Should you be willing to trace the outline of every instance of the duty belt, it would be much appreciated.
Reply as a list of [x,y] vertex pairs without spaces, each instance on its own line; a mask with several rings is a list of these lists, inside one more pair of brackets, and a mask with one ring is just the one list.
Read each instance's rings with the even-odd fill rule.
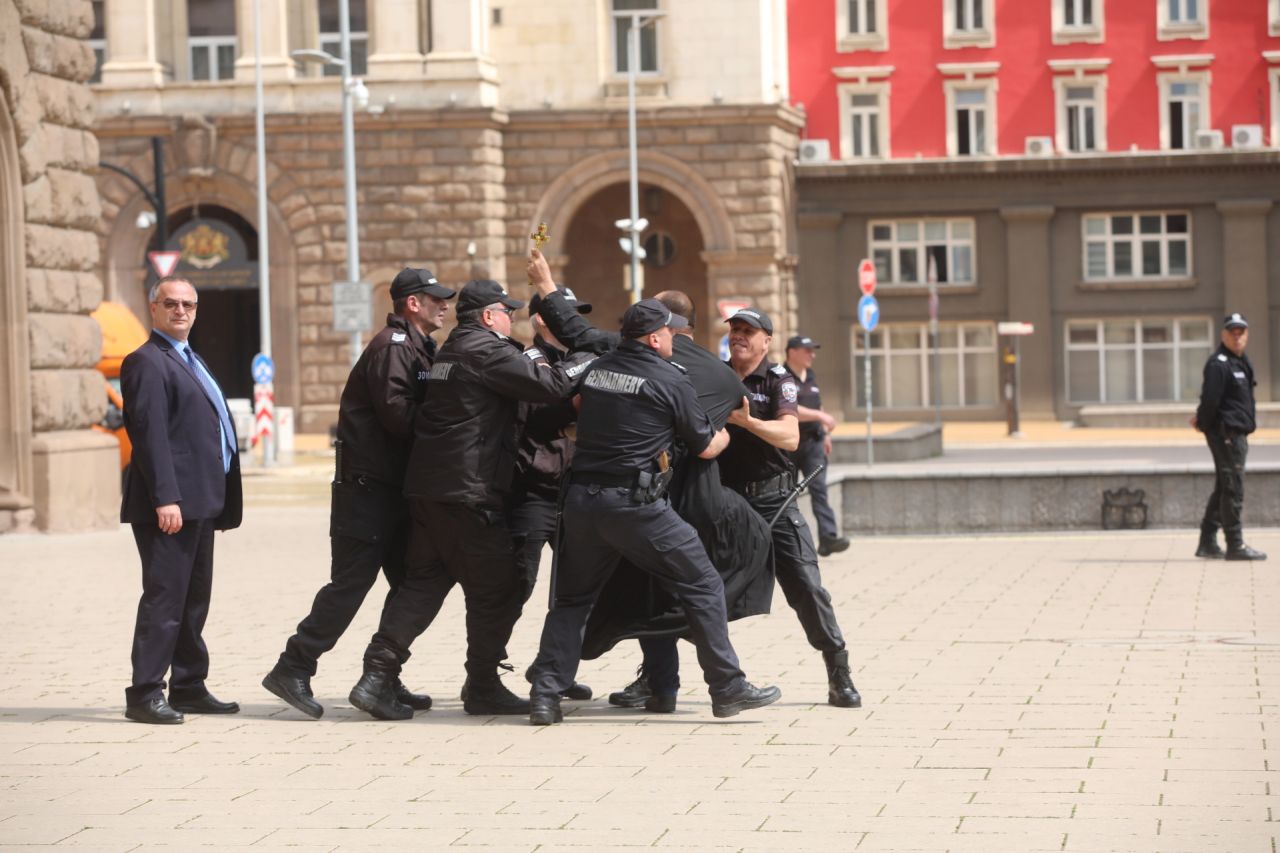
[[741,492],[744,496],[753,497],[761,496],[787,490],[794,486],[794,480],[792,472],[784,472],[767,479],[748,483],[742,487]]
[[639,471],[633,471],[622,473],[599,472],[593,471],[571,471],[570,476],[570,483],[581,485],[596,485],[606,487],[632,488],[637,485]]

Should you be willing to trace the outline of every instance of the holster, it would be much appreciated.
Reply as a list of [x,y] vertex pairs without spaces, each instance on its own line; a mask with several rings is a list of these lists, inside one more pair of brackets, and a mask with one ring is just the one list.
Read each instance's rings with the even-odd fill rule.
[[667,470],[655,473],[642,471],[638,474],[636,486],[632,492],[631,499],[636,504],[649,504],[657,501],[666,495],[674,474],[674,468],[668,468]]

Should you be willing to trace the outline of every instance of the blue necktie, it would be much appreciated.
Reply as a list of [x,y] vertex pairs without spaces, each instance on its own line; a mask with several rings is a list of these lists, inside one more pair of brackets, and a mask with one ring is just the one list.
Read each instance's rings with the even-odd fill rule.
[[229,472],[231,457],[237,449],[232,445],[234,429],[221,393],[211,378],[196,359],[192,348],[188,345],[186,349],[186,359],[192,371],[200,383],[207,397],[214,406],[219,415],[220,435],[222,442],[222,454],[224,465],[224,472]]

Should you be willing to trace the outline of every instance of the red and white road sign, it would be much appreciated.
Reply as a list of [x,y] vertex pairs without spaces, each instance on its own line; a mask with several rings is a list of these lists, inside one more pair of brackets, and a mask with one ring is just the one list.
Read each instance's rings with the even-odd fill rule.
[[148,259],[156,273],[161,279],[172,274],[181,258],[181,251],[150,251],[148,255]]
[[864,295],[873,295],[877,284],[876,270],[873,262],[869,259],[863,259],[858,266],[858,274],[859,284],[861,291]]
[[1015,322],[997,322],[997,334],[1003,336],[1026,336],[1034,333],[1034,325],[1031,323],[1013,321]]
[[272,383],[254,384],[254,427],[251,445],[256,446],[261,438],[274,435],[274,395]]
[[740,298],[726,298],[717,300],[717,308],[721,316],[722,320],[726,320],[742,309],[750,307],[752,303],[748,300]]

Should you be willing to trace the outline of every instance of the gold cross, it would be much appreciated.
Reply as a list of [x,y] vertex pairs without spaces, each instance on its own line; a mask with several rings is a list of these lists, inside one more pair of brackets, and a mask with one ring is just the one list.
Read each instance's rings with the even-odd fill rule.
[[530,234],[530,238],[534,243],[536,248],[540,250],[545,243],[549,241],[549,236],[546,222],[539,223],[536,233]]

